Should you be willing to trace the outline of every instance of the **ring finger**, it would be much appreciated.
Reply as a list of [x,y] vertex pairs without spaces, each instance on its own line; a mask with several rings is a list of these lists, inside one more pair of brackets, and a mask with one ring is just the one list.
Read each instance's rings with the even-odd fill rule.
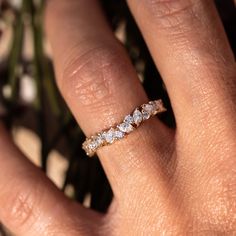
[[[46,18],[46,22],[49,39],[52,45],[56,72],[59,88],[77,120],[85,132],[88,136],[108,128],[121,121],[125,115],[129,113],[136,107],[147,101],[147,97],[127,56],[124,50],[115,38],[112,32],[109,28],[96,1],[91,0],[87,1],[70,1],[70,3],[66,1],[48,2]],[[156,172],[150,170],[154,168],[161,168],[161,161],[158,156],[169,142],[170,136],[167,128],[158,120],[152,119],[146,123],[136,131],[129,135],[127,139],[121,140],[113,145],[101,148],[98,153],[109,179],[116,194],[129,186],[137,189],[142,178],[134,178],[140,175],[152,177],[156,179]],[[158,139],[156,137],[158,131]]]

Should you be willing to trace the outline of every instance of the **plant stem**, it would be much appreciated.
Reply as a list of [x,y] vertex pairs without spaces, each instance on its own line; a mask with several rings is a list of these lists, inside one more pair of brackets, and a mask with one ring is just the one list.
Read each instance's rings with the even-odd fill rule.
[[8,83],[11,87],[11,95],[9,99],[11,104],[14,104],[18,95],[18,91],[17,87],[18,83],[17,79],[18,79],[17,75],[17,71],[18,67],[22,54],[23,41],[24,33],[24,16],[26,8],[25,3],[25,1],[23,1],[22,6],[20,10],[16,12],[16,16],[13,28],[12,47],[10,51],[9,58],[9,67],[8,71],[9,71]]
[[42,62],[44,59],[43,44],[42,31],[40,19],[41,16],[39,10],[34,4],[32,0],[26,0],[28,9],[31,16],[31,23],[33,36],[34,50],[34,69],[35,75],[34,73],[37,90],[37,94],[36,98],[35,103],[36,112],[38,120],[38,130],[41,141],[41,164],[43,171],[47,172],[47,158],[48,156],[46,152],[47,138],[46,124],[46,120],[44,114],[45,108],[45,104],[43,82],[44,73],[43,72],[43,64]]

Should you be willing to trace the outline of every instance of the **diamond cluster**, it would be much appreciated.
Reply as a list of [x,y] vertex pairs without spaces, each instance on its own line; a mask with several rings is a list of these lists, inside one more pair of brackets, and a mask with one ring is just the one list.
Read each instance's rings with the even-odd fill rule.
[[109,129],[101,132],[91,137],[86,139],[82,146],[83,148],[90,157],[94,155],[97,149],[103,146],[111,144],[114,142],[123,138],[128,134],[137,128],[142,122],[159,113],[166,111],[166,110],[163,105],[162,100],[157,100],[155,101],[150,101],[149,103],[145,104],[142,105],[134,110],[131,114],[127,115],[121,123],[116,126]]

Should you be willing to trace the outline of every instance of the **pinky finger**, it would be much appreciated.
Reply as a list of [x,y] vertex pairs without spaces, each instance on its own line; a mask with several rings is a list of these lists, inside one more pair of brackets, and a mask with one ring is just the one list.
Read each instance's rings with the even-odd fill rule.
[[83,235],[93,235],[93,229],[95,229],[96,224],[95,222],[99,219],[99,215],[72,202],[65,197],[49,180],[40,170],[28,161],[12,142],[1,123],[0,124],[0,181],[0,221],[11,231],[17,235],[31,236],[52,235],[79,235],[83,233]]

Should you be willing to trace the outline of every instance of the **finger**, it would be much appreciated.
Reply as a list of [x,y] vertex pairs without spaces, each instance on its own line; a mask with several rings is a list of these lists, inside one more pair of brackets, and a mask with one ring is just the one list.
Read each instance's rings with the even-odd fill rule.
[[[49,2],[47,7],[46,22],[48,35],[53,49],[54,60],[58,83],[60,89],[74,115],[88,137],[89,136],[104,129],[108,128],[119,122],[136,107],[147,101],[147,97],[127,56],[121,46],[117,41],[106,23],[97,1],[91,0],[85,1],[58,1],[56,5]],[[158,156],[168,143],[167,139],[168,133],[166,128],[157,119],[152,119],[132,133],[127,138],[108,146],[101,148],[98,153],[109,179],[116,194],[127,189],[127,184],[130,184],[130,179],[134,179],[136,174],[143,170],[142,175],[146,172],[153,173],[151,169],[153,169],[158,166]],[[138,180],[134,187],[139,187]]]
[[[232,185],[235,180],[235,170],[231,167],[235,166],[235,157],[234,153],[235,145],[235,61],[227,40],[221,23],[216,11],[213,1],[199,0],[127,0],[149,47],[155,61],[162,75],[169,93],[177,122],[176,145],[176,158],[178,158],[175,176],[178,176],[179,183],[176,185],[189,197],[190,207],[195,210],[199,219],[214,219],[223,229],[222,224],[218,220],[223,212],[225,218],[231,222],[232,216],[229,212],[233,211],[235,202],[232,198],[234,191]],[[217,202],[220,210],[215,211],[213,206]],[[229,210],[224,211],[222,206],[226,206]]]
[[[235,94],[235,61],[219,18],[214,5],[214,1],[208,0],[178,0],[174,1],[162,0],[128,0],[131,9],[139,25],[167,87],[176,116],[177,122],[179,125],[189,123],[195,125],[195,121],[205,119],[208,113],[211,117],[219,116],[219,109],[214,108],[221,106],[223,101],[232,101]],[[220,110],[225,114],[225,110]]]
[[83,233],[90,232],[93,236],[98,217],[96,214],[68,200],[46,177],[41,171],[30,163],[16,147],[12,142],[1,124],[0,125],[0,148],[1,152],[0,159],[1,166],[0,177],[0,220],[9,230],[17,235],[31,236],[52,235],[79,235]]

